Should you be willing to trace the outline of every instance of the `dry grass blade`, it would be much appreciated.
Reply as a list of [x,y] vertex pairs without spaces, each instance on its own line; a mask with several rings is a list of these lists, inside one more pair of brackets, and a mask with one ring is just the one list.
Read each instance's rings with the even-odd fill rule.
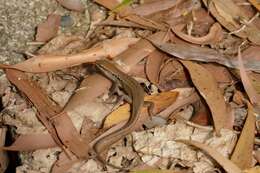
[[248,107],[248,111],[247,118],[240,136],[233,153],[231,157],[231,161],[233,162],[239,167],[244,170],[245,169],[251,168],[252,164],[253,155],[253,151],[255,135],[255,122],[256,118],[254,114],[254,111],[252,106],[249,102],[247,103]]
[[223,128],[228,128],[228,127],[227,123],[231,116],[231,113],[225,102],[224,98],[221,91],[220,90],[216,81],[212,75],[202,66],[196,63],[189,61],[182,61],[181,59],[182,64],[186,67],[189,72],[191,79],[193,83],[207,103],[210,109],[213,118],[215,129],[217,134],[220,134],[220,130]]
[[200,149],[205,152],[218,162],[218,164],[222,166],[224,170],[228,173],[242,173],[242,170],[234,164],[234,163],[223,156],[218,152],[212,148],[206,145],[205,144],[190,140],[176,140],[176,142],[181,142],[188,145],[194,146]]

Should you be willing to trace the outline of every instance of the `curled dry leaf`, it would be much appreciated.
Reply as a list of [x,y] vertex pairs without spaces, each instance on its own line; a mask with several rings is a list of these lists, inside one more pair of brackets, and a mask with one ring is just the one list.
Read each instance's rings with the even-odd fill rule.
[[242,131],[241,133],[238,141],[231,157],[231,161],[233,162],[239,167],[244,170],[245,169],[251,168],[252,164],[254,143],[255,135],[255,123],[256,119],[252,105],[248,102],[247,104],[248,108],[248,111],[247,118]]
[[212,75],[202,66],[196,63],[194,63],[190,61],[185,61],[181,60],[181,62],[189,72],[191,79],[193,83],[207,103],[210,109],[212,115],[215,128],[217,134],[219,135],[222,128],[228,128],[228,127],[227,123],[231,116],[231,112],[225,102],[224,97],[221,92],[216,81]]
[[147,77],[150,81],[151,82],[155,84],[158,84],[159,80],[159,75],[161,66],[165,58],[165,54],[157,50],[156,50],[152,52],[147,58],[145,69]]
[[[159,83],[158,88],[163,91],[166,91],[171,90],[177,88],[181,88],[186,87],[188,86],[187,77],[186,73],[184,72],[184,68],[179,61],[173,59],[169,59],[167,60],[166,60],[161,68],[159,76]],[[169,57],[167,56],[167,58],[171,58]]]
[[215,44],[223,39],[223,34],[221,26],[217,23],[216,23],[211,26],[211,27],[208,34],[204,36],[200,37],[195,37],[184,33],[183,34],[182,29],[186,26],[182,24],[176,26],[172,26],[171,28],[175,34],[184,40],[188,42],[190,42],[196,44]]
[[202,143],[190,140],[176,140],[176,142],[181,142],[188,145],[194,146],[200,149],[205,152],[218,162],[218,164],[222,166],[224,170],[228,173],[242,173],[242,170],[234,164],[234,163],[223,156],[213,148],[206,145]]
[[[128,49],[119,54],[114,58],[117,63],[122,66],[122,70],[127,73],[128,73],[131,68],[137,64],[152,52],[156,49],[150,42],[145,39],[141,39],[133,45]],[[162,43],[166,42],[169,38],[168,39],[168,34],[165,32],[161,32],[161,31],[153,34],[148,37],[150,39],[156,40],[157,42]]]
[[93,62],[98,59],[105,57],[114,57],[119,54],[123,51],[127,49],[129,45],[133,44],[139,40],[136,38],[113,38],[115,39],[106,40],[94,47],[77,54],[71,55],[66,55],[62,56],[56,55],[42,55],[36,56],[20,63],[13,65],[5,65],[1,64],[0,67],[3,68],[7,68],[16,69],[22,71],[34,73],[44,72],[48,72],[62,69],[82,64],[83,63],[89,62]]
[[71,10],[82,12],[84,12],[85,9],[83,4],[82,4],[81,0],[57,0],[58,3],[64,7]]
[[[258,45],[260,45],[260,30],[256,25],[254,21],[255,20],[259,20],[256,16],[252,17],[243,11],[241,9],[234,1],[230,0],[211,0],[209,4],[207,0],[203,0],[204,3],[215,18],[226,28],[238,36],[242,38],[247,38],[252,42]],[[240,20],[235,20],[238,19]]]
[[36,41],[44,42],[48,41],[52,38],[56,36],[59,29],[61,16],[56,14],[50,14],[47,18],[47,20],[40,24],[39,24],[37,28]]

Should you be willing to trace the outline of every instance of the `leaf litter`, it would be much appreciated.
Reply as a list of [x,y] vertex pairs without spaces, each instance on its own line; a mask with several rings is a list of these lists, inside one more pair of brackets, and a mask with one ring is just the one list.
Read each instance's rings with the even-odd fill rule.
[[[258,51],[260,40],[258,5],[255,1],[213,0],[209,1],[191,0],[162,0],[131,1],[99,0],[92,2],[63,0],[57,2],[66,9],[95,16],[100,12],[108,15],[96,23],[93,19],[91,28],[86,35],[64,34],[60,23],[64,16],[58,12],[50,13],[46,21],[38,25],[35,44],[42,45],[33,53],[24,52],[29,56],[26,60],[15,64],[0,63],[0,67],[5,74],[0,80],[1,85],[3,126],[2,144],[7,143],[11,145],[1,146],[1,171],[7,169],[8,159],[5,151],[23,151],[19,155],[22,159],[22,165],[17,167],[15,171],[33,171],[61,173],[66,172],[108,172],[121,171],[118,167],[136,172],[226,172],[230,173],[245,172],[257,172],[259,168],[259,144],[255,141],[259,140],[260,85],[258,81],[260,68]],[[126,120],[132,115],[131,104],[120,84],[113,79],[118,78],[124,82],[117,74],[111,78],[103,75],[96,67],[96,60],[106,59],[115,63],[118,69],[140,83],[146,93],[145,101],[153,102],[152,111],[145,106],[141,107],[139,120],[127,134],[99,155],[106,164],[98,162],[91,150],[100,139],[122,128]],[[16,127],[15,141],[11,144],[5,137],[5,127],[9,125]],[[247,112],[247,118],[243,117],[241,111]],[[227,49],[238,50],[232,53]],[[134,88],[130,87],[131,92],[136,92]],[[91,10],[93,4],[98,8]],[[31,165],[28,160],[33,160]]]

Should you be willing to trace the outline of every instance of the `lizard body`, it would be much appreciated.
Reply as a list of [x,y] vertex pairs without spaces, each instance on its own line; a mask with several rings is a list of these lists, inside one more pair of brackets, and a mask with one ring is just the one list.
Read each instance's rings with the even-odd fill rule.
[[100,161],[103,163],[107,163],[99,156],[99,153],[103,152],[106,148],[110,147],[111,145],[119,140],[123,137],[130,133],[133,128],[139,117],[140,111],[144,103],[144,91],[143,89],[137,81],[126,74],[117,68],[113,63],[108,61],[109,60],[98,60],[97,62],[96,60],[96,65],[104,74],[107,77],[115,82],[119,83],[122,88],[129,97],[131,102],[131,113],[130,117],[125,125],[113,132],[102,138],[95,143],[93,147],[95,157]]

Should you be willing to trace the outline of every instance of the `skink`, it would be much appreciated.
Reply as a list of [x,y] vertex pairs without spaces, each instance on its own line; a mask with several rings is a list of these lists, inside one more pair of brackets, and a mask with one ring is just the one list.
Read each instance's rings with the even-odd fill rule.
[[144,103],[144,91],[143,89],[137,81],[120,70],[111,62],[107,60],[98,60],[97,62],[96,60],[96,65],[106,77],[120,84],[125,93],[129,96],[132,103],[131,104],[131,115],[127,122],[123,127],[108,135],[102,138],[94,144],[93,148],[94,154],[97,159],[103,163],[107,162],[103,161],[99,154],[116,142],[131,132],[139,118],[140,111]]

